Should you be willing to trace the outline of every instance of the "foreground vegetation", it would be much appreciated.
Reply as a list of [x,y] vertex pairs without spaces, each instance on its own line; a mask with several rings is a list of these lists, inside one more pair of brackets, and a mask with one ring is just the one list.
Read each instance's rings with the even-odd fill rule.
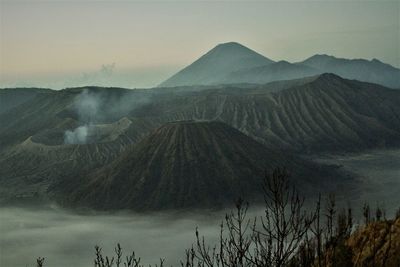
[[[236,203],[235,210],[228,214],[220,226],[219,244],[209,245],[196,228],[196,242],[187,250],[184,258],[181,262],[181,267],[222,267],[226,266],[239,267],[245,266],[254,267],[326,267],[369,266],[373,267],[384,266],[400,266],[400,209],[393,220],[386,219],[385,211],[378,206],[373,212],[369,205],[365,204],[363,208],[363,221],[356,225],[353,220],[352,209],[337,209],[334,195],[327,196],[324,206],[320,196],[314,209],[305,208],[304,200],[295,189],[289,186],[288,171],[281,169],[277,169],[265,176],[264,185],[265,215],[254,218],[248,218],[248,204],[240,198]],[[140,258],[134,253],[124,257],[119,243],[115,249],[115,255],[111,257],[103,255],[101,248],[96,245],[94,267],[143,267]],[[44,267],[45,258],[37,258],[37,267]],[[160,267],[165,266],[164,259],[160,259],[160,263],[155,266]]]

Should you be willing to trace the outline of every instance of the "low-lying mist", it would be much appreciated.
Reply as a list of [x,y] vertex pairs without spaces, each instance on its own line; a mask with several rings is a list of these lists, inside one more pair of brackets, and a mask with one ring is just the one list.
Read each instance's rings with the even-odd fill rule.
[[[208,243],[212,245],[218,241],[219,227],[226,211],[217,212],[167,213],[135,214],[131,213],[120,213],[106,214],[102,213],[78,214],[51,206],[38,209],[7,207],[0,208],[0,266],[15,267],[33,266],[37,257],[45,257],[46,266],[53,267],[62,267],[66,266],[83,267],[93,266],[95,244],[101,246],[105,255],[113,255],[115,244],[120,243],[125,254],[134,250],[146,265],[158,263],[160,257],[166,259],[166,266],[179,266],[179,261],[184,258],[185,249],[190,247],[195,240],[195,228],[199,228],[200,234],[205,236]],[[357,175],[361,181],[359,190],[346,199],[337,194],[338,208],[349,206],[353,209],[356,223],[360,219],[363,203],[368,202],[373,210],[377,204],[386,209],[387,218],[392,218],[395,212],[400,206],[400,149],[390,151],[372,151],[367,153],[342,156],[328,156],[318,159],[326,163],[340,164],[346,170],[351,171]],[[249,213],[249,218],[264,215],[262,207],[253,207]],[[314,207],[315,203],[312,199],[307,205]]]
[[339,165],[345,170],[355,175],[360,181],[359,187],[355,193],[350,195],[350,199],[342,200],[351,204],[351,206],[359,213],[364,203],[369,203],[373,208],[379,206],[385,209],[388,217],[394,216],[396,210],[400,208],[400,149],[393,150],[374,150],[363,153],[351,154],[344,155],[328,156],[318,159],[319,162],[331,164]]
[[34,266],[35,260],[38,256],[46,258],[46,266],[63,267],[88,267],[93,265],[94,253],[94,248],[96,244],[102,247],[105,254],[114,256],[114,246],[119,242],[123,248],[124,253],[129,254],[133,251],[142,259],[142,263],[151,264],[158,263],[160,257],[165,258],[167,266],[179,264],[179,260],[184,258],[184,250],[190,247],[195,240],[195,231],[196,227],[213,243],[217,240],[219,231],[219,224],[224,217],[222,213],[205,213],[201,215],[194,215],[178,216],[174,214],[153,214],[149,215],[123,214],[104,215],[100,214],[92,215],[79,215],[52,207],[42,209],[8,208],[0,208],[0,230],[1,234],[0,243],[0,266],[17,267]]

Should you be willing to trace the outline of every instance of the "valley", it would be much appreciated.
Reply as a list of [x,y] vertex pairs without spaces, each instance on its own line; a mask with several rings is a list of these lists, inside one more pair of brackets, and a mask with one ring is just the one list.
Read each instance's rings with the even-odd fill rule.
[[350,154],[325,156],[318,159],[317,161],[331,164],[336,164],[356,175],[361,182],[358,193],[343,201],[350,201],[353,207],[360,207],[366,203],[370,203],[373,207],[378,205],[386,209],[389,218],[399,209],[400,197],[399,193],[400,183],[400,150],[372,150],[357,154],[359,153]]

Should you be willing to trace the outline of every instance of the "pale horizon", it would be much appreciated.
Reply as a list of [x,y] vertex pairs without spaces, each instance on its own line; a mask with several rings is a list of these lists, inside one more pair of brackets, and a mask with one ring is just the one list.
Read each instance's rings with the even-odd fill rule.
[[104,2],[82,1],[71,2],[65,1],[0,1],[0,87],[44,87],[58,89],[77,86],[96,85],[136,88],[154,87],[207,52],[218,44],[232,41],[237,42],[275,61],[284,60],[291,62],[301,61],[316,54],[326,54],[341,58],[361,58],[369,60],[374,58],[400,68],[400,34],[399,1],[354,1],[350,2],[332,1],[309,2],[305,1],[283,2],[266,1],[262,2],[201,2],[197,1],[183,2],[132,2],[120,1]]

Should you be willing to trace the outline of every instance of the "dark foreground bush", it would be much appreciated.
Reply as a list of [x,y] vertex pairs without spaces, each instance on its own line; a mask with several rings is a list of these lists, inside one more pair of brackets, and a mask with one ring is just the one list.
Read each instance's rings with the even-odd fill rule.
[[[240,198],[236,203],[235,210],[228,214],[221,224],[218,244],[209,245],[196,228],[196,239],[192,247],[185,251],[185,256],[181,263],[181,267],[308,267],[385,266],[400,266],[400,218],[393,220],[387,220],[384,211],[378,207],[373,215],[369,206],[365,205],[363,209],[364,224],[354,227],[351,209],[337,211],[335,196],[329,195],[322,209],[320,196],[314,208],[310,211],[304,207],[304,200],[288,182],[289,173],[282,169],[277,169],[271,173],[266,175],[264,182],[264,192],[265,214],[253,219],[247,217],[248,204]],[[122,249],[119,243],[115,249],[115,255],[111,257],[103,255],[101,248],[96,245],[94,267],[145,267],[133,251],[129,256],[123,256]],[[38,258],[37,267],[43,267],[44,258]],[[164,266],[164,259],[160,259],[158,267]]]

